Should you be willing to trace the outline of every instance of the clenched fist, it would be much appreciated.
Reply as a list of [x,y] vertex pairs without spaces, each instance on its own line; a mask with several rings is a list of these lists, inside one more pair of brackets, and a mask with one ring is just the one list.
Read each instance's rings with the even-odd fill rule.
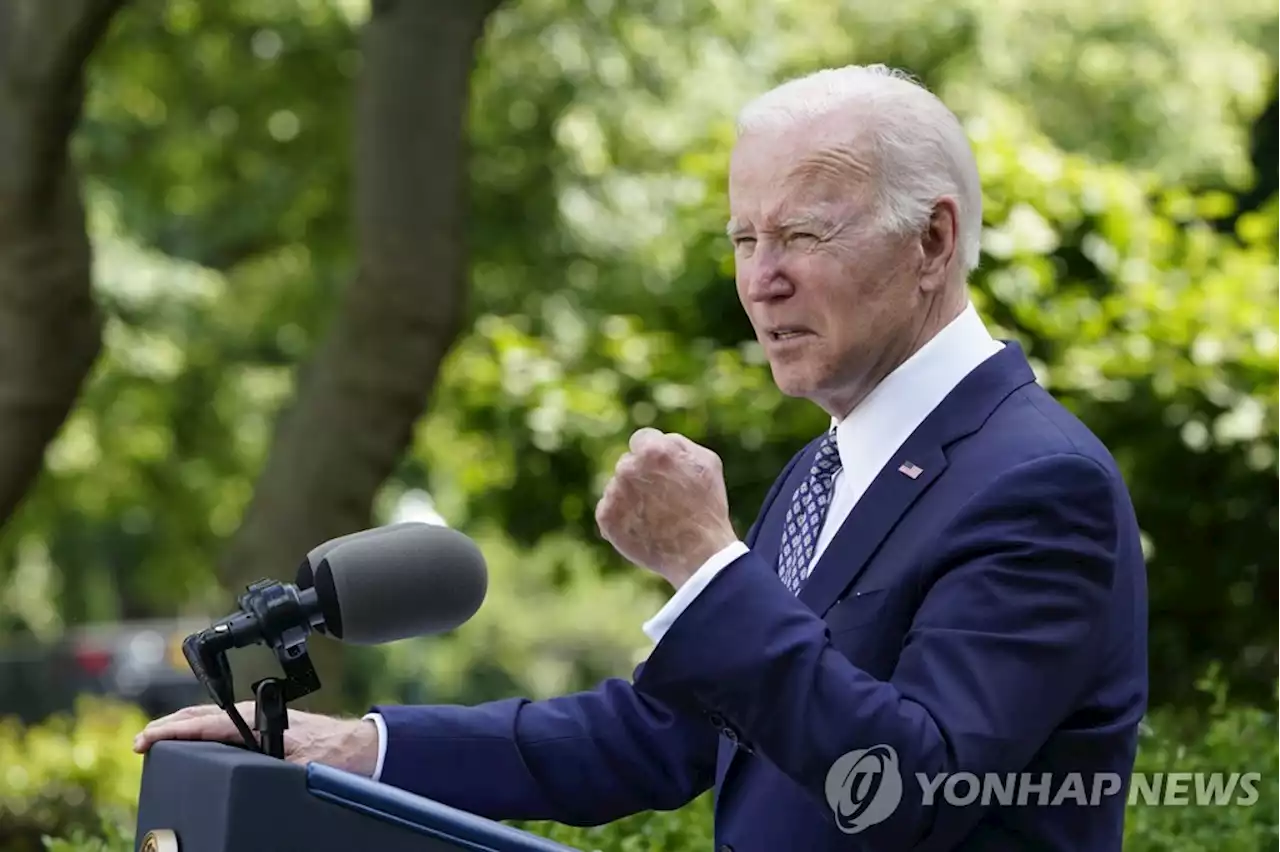
[[631,436],[630,451],[620,459],[596,509],[595,517],[602,535],[624,558],[661,575],[678,588],[709,558],[738,539],[729,518],[726,489],[720,459],[715,453],[680,435],[644,427]]

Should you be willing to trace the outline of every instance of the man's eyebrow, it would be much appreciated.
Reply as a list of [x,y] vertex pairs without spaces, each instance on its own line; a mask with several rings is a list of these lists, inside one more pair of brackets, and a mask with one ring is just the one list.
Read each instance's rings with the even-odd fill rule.
[[[820,232],[831,227],[832,223],[828,218],[813,214],[801,214],[783,219],[775,226],[763,229],[768,233],[802,230]],[[730,218],[726,226],[725,231],[730,238],[742,235],[755,229],[735,218]]]
[[788,218],[779,223],[778,230],[783,231],[791,231],[795,230],[820,231],[830,227],[830,222],[823,217],[812,214],[806,214]]

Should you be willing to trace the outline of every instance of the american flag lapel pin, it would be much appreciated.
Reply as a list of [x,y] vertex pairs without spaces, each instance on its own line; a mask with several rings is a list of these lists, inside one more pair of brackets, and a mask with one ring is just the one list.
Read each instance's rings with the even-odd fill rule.
[[906,460],[898,469],[899,472],[904,474],[913,480],[919,477],[923,470],[912,462]]

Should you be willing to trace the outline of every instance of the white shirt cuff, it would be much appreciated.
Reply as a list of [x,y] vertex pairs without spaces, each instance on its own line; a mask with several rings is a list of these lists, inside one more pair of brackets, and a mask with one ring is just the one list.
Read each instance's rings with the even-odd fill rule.
[[708,560],[680,587],[662,609],[643,625],[643,630],[655,643],[659,642],[676,619],[709,584],[720,571],[749,551],[743,542],[737,541],[723,549]]
[[379,713],[368,713],[361,720],[369,720],[375,723],[378,733],[378,755],[374,771],[371,777],[373,781],[379,781],[384,765],[388,738],[385,721]]

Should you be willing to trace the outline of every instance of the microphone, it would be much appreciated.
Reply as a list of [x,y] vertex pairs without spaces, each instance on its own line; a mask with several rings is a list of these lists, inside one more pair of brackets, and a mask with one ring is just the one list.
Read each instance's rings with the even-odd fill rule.
[[[405,522],[341,536],[313,548],[298,566],[295,585],[264,579],[250,585],[238,601],[241,609],[184,640],[183,651],[193,672],[220,707],[228,712],[249,748],[283,757],[283,728],[288,726],[284,704],[317,690],[321,685],[307,654],[306,638],[313,630],[350,644],[371,645],[451,630],[469,620],[481,606],[487,589],[487,570],[478,546],[467,536],[450,528],[417,522]],[[263,745],[258,746],[235,707],[233,682],[225,651],[256,644],[270,645],[284,669],[285,679],[268,678],[253,684],[257,702],[257,729],[263,733]]]
[[314,598],[321,631],[343,642],[363,645],[380,644],[420,635],[446,632],[462,625],[476,613],[487,591],[487,574],[483,558],[473,540],[449,528],[414,522],[406,522],[367,532],[357,533],[328,542],[311,551],[299,567],[296,580],[303,601]]

